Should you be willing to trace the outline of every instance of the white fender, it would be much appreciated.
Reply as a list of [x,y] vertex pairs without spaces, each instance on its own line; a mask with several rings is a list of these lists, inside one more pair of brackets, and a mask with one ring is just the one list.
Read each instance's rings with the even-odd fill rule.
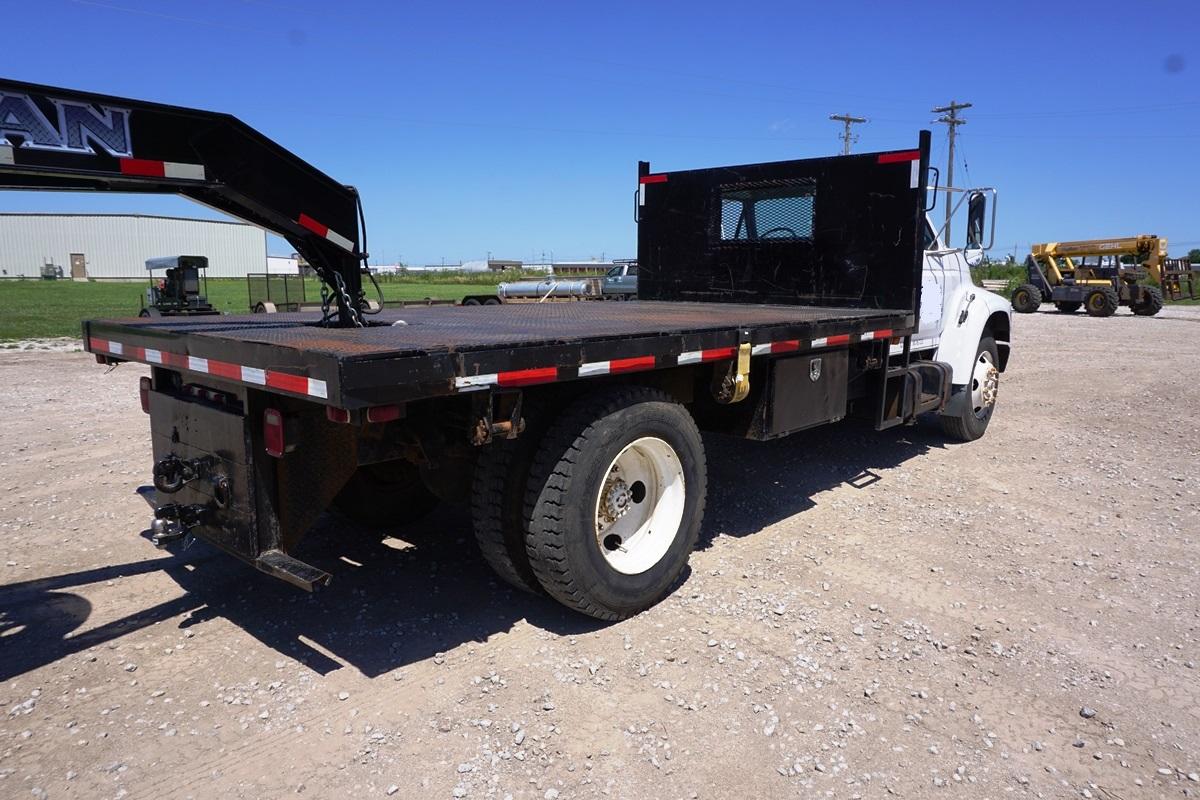
[[952,382],[956,387],[964,385],[970,380],[980,339],[989,320],[999,314],[1004,318],[993,323],[993,333],[999,352],[999,368],[1003,371],[1007,362],[1009,346],[1008,333],[1011,328],[1012,306],[1007,299],[971,284],[960,285],[947,300],[945,307],[948,312],[937,351],[934,358],[951,366],[953,375]]

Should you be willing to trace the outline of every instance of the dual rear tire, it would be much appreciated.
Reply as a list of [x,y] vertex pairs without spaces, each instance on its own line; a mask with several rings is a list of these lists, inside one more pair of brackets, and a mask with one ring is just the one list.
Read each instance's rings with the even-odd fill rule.
[[476,470],[473,515],[475,532],[482,554],[501,578],[520,589],[547,594],[570,608],[602,620],[622,620],[655,604],[667,594],[683,572],[700,531],[706,494],[705,456],[699,431],[689,413],[666,393],[646,387],[618,386],[580,398],[566,407],[540,432],[529,429],[517,440],[492,443],[482,452]]

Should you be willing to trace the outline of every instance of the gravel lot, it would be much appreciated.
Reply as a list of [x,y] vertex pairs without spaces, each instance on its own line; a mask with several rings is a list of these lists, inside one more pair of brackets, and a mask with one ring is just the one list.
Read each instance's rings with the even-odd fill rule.
[[327,514],[300,555],[336,574],[327,592],[311,597],[199,544],[174,555],[155,550],[144,536],[149,509],[133,490],[150,476],[148,424],[137,403],[138,365],[107,372],[84,353],[0,351],[0,797],[260,798],[277,796],[438,798],[917,797],[1200,797],[1200,501],[1198,497],[1200,308],[1169,309],[1156,319],[1018,316],[1014,354],[989,435],[973,445],[947,445],[930,425],[880,435],[848,424],[763,445],[708,437],[711,495],[702,543],[684,584],[663,604],[623,624],[603,625],[501,587],[475,555],[465,514],[454,508],[384,541]]

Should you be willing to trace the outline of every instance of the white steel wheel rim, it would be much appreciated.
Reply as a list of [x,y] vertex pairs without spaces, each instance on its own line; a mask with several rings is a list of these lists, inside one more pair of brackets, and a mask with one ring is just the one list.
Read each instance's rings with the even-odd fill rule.
[[990,415],[995,404],[998,391],[999,370],[995,367],[990,351],[984,350],[977,358],[973,371],[971,389],[972,412],[976,418],[983,419]]
[[686,487],[680,459],[671,445],[658,437],[642,437],[625,446],[611,462],[598,489],[593,518],[596,543],[607,564],[619,573],[633,575],[647,571],[663,558],[678,535],[684,514]]

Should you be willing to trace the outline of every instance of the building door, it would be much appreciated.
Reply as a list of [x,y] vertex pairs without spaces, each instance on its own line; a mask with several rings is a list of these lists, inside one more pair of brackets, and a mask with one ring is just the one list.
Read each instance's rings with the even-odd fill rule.
[[86,262],[84,254],[76,253],[70,254],[70,266],[72,279],[86,279]]

